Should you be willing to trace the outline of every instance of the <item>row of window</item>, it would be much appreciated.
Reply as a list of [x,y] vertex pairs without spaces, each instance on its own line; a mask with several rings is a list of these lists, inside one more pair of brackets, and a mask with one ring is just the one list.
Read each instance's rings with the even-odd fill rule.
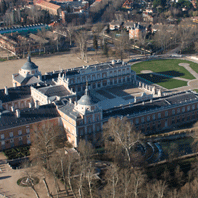
[[[29,138],[30,138],[29,134],[27,137],[27,144],[30,144],[31,142]],[[17,138],[13,139],[10,139],[9,142],[6,141],[6,143],[10,143],[14,143],[14,140]],[[2,141],[1,142],[2,147],[4,144],[5,146],[5,141],[4,140]],[[19,137],[18,140],[21,141],[23,140],[23,137]]]
[[[172,117],[173,118],[169,121],[171,122],[170,125],[172,124],[176,124],[177,121],[177,123],[182,122],[184,122],[186,117],[187,121],[190,121],[191,119],[195,119],[195,114],[194,111],[190,117],[190,114],[186,115],[188,116],[184,115]],[[141,130],[143,133],[146,129],[147,131],[151,130],[151,126],[152,126],[152,130],[156,130],[154,129],[162,127],[161,124],[161,121],[157,121],[155,122],[141,125]],[[167,127],[169,126],[168,121],[168,119],[166,119],[164,123],[164,126],[163,127]],[[136,128],[138,131],[139,127],[139,126],[137,126]]]
[[[93,132],[93,131],[92,127],[88,127],[87,130],[87,131],[89,134]],[[86,134],[84,134],[84,129],[80,129],[79,132],[81,136]],[[96,126],[96,132],[98,132],[102,129],[101,128],[100,126]]]
[[[13,135],[14,137],[13,132],[9,132],[9,137],[13,137]],[[22,135],[22,130],[18,130],[18,135]],[[0,139],[2,139],[6,138],[5,137],[4,133],[3,135],[2,133],[0,137],[2,138]],[[26,128],[26,133],[30,133],[30,129],[28,128]]]
[[[157,113],[159,114],[154,114],[151,116],[148,115],[146,118],[147,123],[148,122],[152,120],[150,119],[154,120],[157,119],[161,119],[161,113]],[[185,107],[181,107],[183,108],[177,108],[176,112],[174,108],[172,111],[172,115],[175,115],[177,110],[177,114],[186,112],[186,111]],[[141,117],[139,121],[139,118],[136,118],[135,120],[135,124],[139,124],[140,122],[143,123],[145,122],[145,117]],[[195,109],[195,105],[192,105],[192,109],[191,106],[187,106],[187,111],[190,111],[191,109],[193,110]],[[165,111],[165,117],[166,117],[170,116],[168,112],[169,111]],[[198,105],[197,103],[197,107],[198,109]]]
[[[102,77],[102,78],[106,78],[107,77],[107,73],[102,73],[102,75],[99,73],[96,75],[96,74],[85,76],[82,77],[82,82],[85,82],[86,80],[96,80],[96,76],[97,76],[97,79],[100,79]],[[114,72],[114,76],[116,73],[120,74],[121,72],[121,70],[115,70]],[[75,80],[74,79],[70,79],[70,83],[75,83]],[[81,79],[79,78],[77,78],[77,82],[80,83],[81,81]],[[109,74],[110,76],[113,75],[113,71],[110,71]],[[125,69],[123,69],[122,72],[125,73]],[[127,68],[128,71],[131,69]],[[92,79],[91,78],[92,76]]]

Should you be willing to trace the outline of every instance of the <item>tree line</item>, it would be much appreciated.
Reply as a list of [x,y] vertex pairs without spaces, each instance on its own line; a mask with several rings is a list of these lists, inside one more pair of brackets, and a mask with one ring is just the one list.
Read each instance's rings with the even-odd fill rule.
[[[76,152],[71,152],[69,148],[73,147],[67,141],[66,135],[63,128],[47,123],[45,127],[39,126],[35,127],[31,135],[32,143],[30,151],[30,155],[31,163],[35,163],[43,173],[43,180],[49,197],[59,197],[60,190],[59,181],[63,181],[65,195],[69,196],[87,198],[108,198],[106,197],[118,198],[122,197],[127,198],[164,198],[168,197],[175,198],[187,198],[196,197],[198,189],[197,160],[188,167],[186,171],[179,162],[172,159],[163,167],[156,166],[152,167],[148,167],[145,157],[139,150],[137,145],[142,143],[144,137],[142,133],[136,130],[133,125],[125,118],[116,118],[110,118],[108,122],[104,125],[103,132],[103,137],[101,140],[101,145],[104,149],[101,155],[98,153],[91,143],[81,140],[78,145]],[[45,174],[50,174],[54,180],[54,185],[49,186]],[[31,180],[32,175],[37,175],[29,170],[26,174]],[[32,185],[34,192],[36,191],[36,186]],[[34,194],[39,198],[39,193]],[[56,195],[52,194],[55,189]]]

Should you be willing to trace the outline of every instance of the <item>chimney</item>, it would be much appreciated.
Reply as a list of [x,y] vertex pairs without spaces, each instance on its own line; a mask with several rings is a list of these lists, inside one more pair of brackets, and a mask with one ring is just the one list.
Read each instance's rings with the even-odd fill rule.
[[19,118],[20,118],[20,110],[18,109],[16,109],[16,117]]
[[29,108],[32,108],[32,103],[29,103]]
[[115,60],[112,60],[112,65],[115,65]]
[[14,86],[15,87],[17,87],[17,83],[15,81]]
[[5,88],[5,92],[4,90],[5,95],[8,95],[8,89],[6,85]]
[[14,110],[14,106],[11,106],[11,111],[14,112],[15,108]]
[[39,104],[37,103],[40,101],[36,100],[35,103],[35,108],[39,108]]

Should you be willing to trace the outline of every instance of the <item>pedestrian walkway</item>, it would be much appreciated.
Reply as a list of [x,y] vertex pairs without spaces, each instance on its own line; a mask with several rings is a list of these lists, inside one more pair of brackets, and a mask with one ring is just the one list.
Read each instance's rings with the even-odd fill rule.
[[188,71],[197,79],[198,79],[198,74],[190,67],[188,63],[180,63],[179,66],[182,66]]

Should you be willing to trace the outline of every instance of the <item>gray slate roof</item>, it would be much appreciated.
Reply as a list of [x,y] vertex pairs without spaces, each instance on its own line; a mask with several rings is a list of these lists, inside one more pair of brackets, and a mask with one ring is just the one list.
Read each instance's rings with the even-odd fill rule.
[[5,89],[1,89],[0,92],[0,100],[2,100],[2,103],[9,102],[9,101],[13,101],[21,99],[29,98],[31,97],[30,86],[19,86],[21,87],[16,87],[8,88],[8,95],[5,95],[4,90]]
[[49,97],[54,96],[65,96],[70,95],[70,92],[62,85],[54,85],[56,86],[51,86],[37,89],[40,91],[40,92]]
[[10,128],[33,123],[38,122],[44,120],[55,118],[60,116],[54,104],[47,104],[49,105],[44,105],[39,107],[38,109],[36,108],[29,108],[21,110],[20,111],[20,116],[21,117],[17,118],[14,112],[5,111],[1,113],[0,120],[0,130],[2,130]]
[[87,95],[83,95],[80,99],[79,101],[78,99],[78,104],[83,105],[93,105],[94,103],[91,97],[92,96]]
[[60,112],[61,111],[71,118],[77,120],[75,119],[80,118],[80,114],[76,111],[74,109],[74,105],[75,104],[71,103],[68,102],[67,104],[61,107],[59,107]]
[[33,70],[38,68],[38,66],[34,65],[36,64],[31,61],[31,57],[29,55],[27,61],[22,67],[22,69],[25,70]]
[[156,110],[164,107],[169,107],[172,105],[181,105],[191,101],[198,101],[198,96],[195,94],[191,92],[183,92],[170,96],[168,96],[160,98],[153,99],[153,100],[151,103],[149,99],[149,101],[145,101],[144,104],[141,102],[135,103],[137,104],[127,105],[110,109],[106,110],[103,111],[103,116],[104,118],[108,118],[114,116],[124,116],[131,115],[139,113],[143,113],[147,112],[151,110]]

